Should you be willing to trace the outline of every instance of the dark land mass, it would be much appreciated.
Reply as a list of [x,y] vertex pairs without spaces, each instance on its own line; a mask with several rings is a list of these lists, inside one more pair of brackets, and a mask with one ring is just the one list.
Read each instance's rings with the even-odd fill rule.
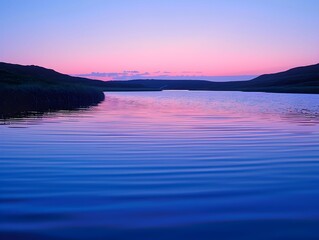
[[215,82],[200,80],[151,80],[109,81],[107,82],[71,76],[59,73],[53,70],[37,66],[25,66],[14,64],[0,63],[0,116],[4,117],[29,112],[38,111],[70,110],[95,105],[104,100],[104,95],[103,91],[150,91],[173,90],[197,90],[220,91],[240,91],[263,92],[294,93],[319,93],[319,64],[308,66],[295,68],[284,72],[262,75],[252,80],[246,81]]
[[68,110],[95,105],[104,100],[104,93],[97,87],[100,81],[88,80],[89,79],[76,78],[56,72],[56,71],[36,66],[24,66],[4,63],[0,63],[0,115],[3,117],[9,116],[23,115],[29,112],[35,111],[40,112],[59,110]]
[[[239,91],[262,92],[292,93],[319,93],[319,64],[316,65],[294,68],[287,71],[273,74],[268,74],[262,75],[252,80],[244,81],[214,82],[202,80],[132,80],[126,82],[128,83],[142,85],[148,88],[163,90],[198,90],[221,91]],[[119,83],[119,81],[113,81],[113,83]]]

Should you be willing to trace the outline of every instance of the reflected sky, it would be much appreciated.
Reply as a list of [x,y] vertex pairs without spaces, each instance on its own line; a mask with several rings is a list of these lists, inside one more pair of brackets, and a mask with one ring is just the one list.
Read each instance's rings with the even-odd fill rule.
[[125,239],[128,235],[133,239],[186,239],[198,239],[199,235],[224,239],[261,239],[315,239],[319,237],[318,225],[319,177],[319,121],[318,116],[319,104],[318,95],[226,92],[165,91],[161,92],[150,92],[106,93],[105,101],[97,106],[79,111],[50,113],[38,118],[7,119],[6,125],[0,125],[0,182],[0,235],[7,239],[50,239]]
[[181,125],[184,121],[197,118],[201,120],[191,122],[194,124],[203,125],[220,121],[224,122],[228,119],[231,121],[253,121],[257,124],[266,124],[270,125],[285,124],[295,126],[314,125],[318,124],[319,118],[319,101],[317,95],[297,94],[250,93],[232,92],[176,91],[164,91],[158,93],[154,92],[106,93],[106,98],[104,102],[97,107],[85,108],[72,111],[61,111],[46,113],[34,113],[30,116],[25,118],[21,117],[1,120],[3,124],[7,124],[12,126],[19,123],[28,127],[26,125],[52,121],[59,123],[60,119],[63,122],[69,118],[70,121],[78,122],[75,118],[83,119],[92,118],[96,121],[107,122],[117,122],[122,125],[126,118],[130,122],[137,120],[157,124],[168,122],[179,127],[179,118]]

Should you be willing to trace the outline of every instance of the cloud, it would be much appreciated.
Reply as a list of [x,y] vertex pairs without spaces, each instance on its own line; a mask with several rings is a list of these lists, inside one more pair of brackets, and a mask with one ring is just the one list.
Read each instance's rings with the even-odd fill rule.
[[139,71],[123,71],[123,74],[139,74]]
[[94,79],[98,79],[106,81],[107,80],[121,80],[144,79],[160,79],[183,80],[199,80],[218,81],[222,82],[223,81],[233,81],[248,80],[252,79],[257,76],[251,75],[227,76],[210,76],[204,75],[200,72],[192,72],[186,71],[179,73],[170,72],[166,71],[162,72],[163,71],[158,71],[150,73],[151,72],[142,72],[134,70],[127,70],[120,72],[93,72],[85,74],[77,74],[73,76],[90,78]]

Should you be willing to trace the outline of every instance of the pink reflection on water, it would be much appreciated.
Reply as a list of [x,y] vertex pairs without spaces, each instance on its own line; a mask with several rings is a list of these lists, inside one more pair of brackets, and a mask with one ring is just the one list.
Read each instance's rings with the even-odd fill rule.
[[[47,123],[56,124],[71,124],[76,127],[86,123],[88,128],[91,126],[95,128],[97,123],[112,129],[133,129],[143,131],[150,130],[157,130],[158,134],[161,134],[159,130],[163,131],[188,131],[195,130],[207,131],[220,129],[220,132],[226,131],[226,127],[240,127],[252,129],[256,129],[275,128],[287,131],[312,131],[317,129],[319,122],[319,107],[314,103],[318,96],[312,95],[300,95],[253,93],[227,92],[200,92],[178,91],[166,91],[162,92],[155,92],[105,93],[106,96],[105,101],[98,106],[79,111],[51,113],[39,118],[33,117],[19,120],[22,125],[30,125]],[[16,121],[8,121],[11,125],[20,124]]]
[[248,100],[244,101],[235,97],[231,98],[232,93],[226,93],[227,98],[221,98],[213,92],[208,93],[200,92],[182,92],[168,91],[161,93],[106,93],[106,100],[95,111],[102,113],[98,116],[99,121],[113,121],[121,124],[126,121],[127,123],[138,122],[148,123],[153,127],[159,127],[165,125],[170,125],[176,128],[193,128],[196,126],[214,126],[231,124],[232,125],[245,126],[253,124],[262,127],[280,127],[285,126],[293,130],[307,126],[315,126],[319,124],[319,113],[308,110],[293,108],[288,103],[283,103],[282,108],[278,107],[272,102],[259,102],[254,99],[249,100],[249,95],[247,95]]

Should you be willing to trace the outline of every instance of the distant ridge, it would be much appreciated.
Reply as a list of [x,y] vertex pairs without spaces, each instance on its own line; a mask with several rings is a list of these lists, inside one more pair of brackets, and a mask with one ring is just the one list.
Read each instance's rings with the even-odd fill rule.
[[313,65],[294,68],[286,71],[272,74],[265,74],[258,77],[252,80],[250,81],[255,84],[260,84],[261,86],[265,86],[288,85],[298,85],[319,86],[319,63],[314,65]]
[[290,93],[319,93],[319,63],[314,65],[306,66],[294,68],[283,72],[262,75],[254,79],[246,81],[215,82],[200,80],[133,80],[127,81],[128,83],[144,85],[144,86],[161,88],[163,90],[199,90],[222,91],[244,91],[267,92]]

